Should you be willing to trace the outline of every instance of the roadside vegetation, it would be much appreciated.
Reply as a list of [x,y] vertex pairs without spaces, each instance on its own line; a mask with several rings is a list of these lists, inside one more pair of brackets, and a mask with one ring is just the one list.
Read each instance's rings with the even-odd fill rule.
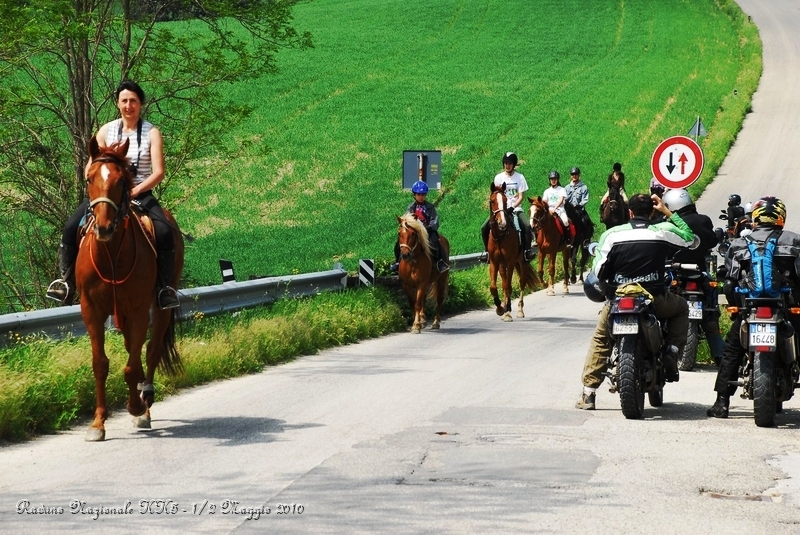
[[[229,85],[227,97],[254,109],[249,121],[230,129],[224,143],[237,147],[235,158],[222,153],[184,164],[198,180],[173,179],[162,198],[186,230],[198,238],[188,249],[185,286],[219,284],[219,258],[231,259],[240,275],[274,275],[325,270],[337,261],[354,271],[359,258],[375,258],[380,272],[391,262],[398,216],[411,198],[401,187],[402,150],[442,150],[442,188],[429,196],[436,204],[454,255],[476,252],[481,248],[479,228],[487,214],[488,185],[507,149],[518,153],[533,196],[545,189],[547,171],[558,168],[566,183],[568,167],[579,165],[592,194],[588,212],[594,217],[613,162],[623,162],[629,193],[645,190],[650,179],[650,155],[662,138],[686,133],[699,115],[710,134],[699,140],[706,156],[705,171],[691,193],[697,195],[716,172],[740,128],[761,74],[760,42],[756,29],[732,0],[591,2],[580,1],[506,2],[500,10],[485,2],[398,0],[319,0],[294,7],[295,24],[312,32],[315,49],[286,51],[278,54],[279,75]],[[186,363],[186,375],[173,379],[156,375],[159,396],[213,380],[243,374],[325,348],[406,329],[406,303],[393,291],[372,288],[292,300],[222,318],[197,318],[185,325],[178,344]],[[62,342],[28,338],[0,352],[0,438],[15,439],[62,429],[94,408],[89,339],[81,338]],[[446,313],[489,306],[488,279],[485,268],[453,273]],[[112,334],[107,343],[111,364],[109,404],[121,404],[126,393],[121,374],[125,358],[121,338]],[[14,255],[5,243],[19,244],[33,226],[18,220],[1,228],[3,269],[13,269]]]

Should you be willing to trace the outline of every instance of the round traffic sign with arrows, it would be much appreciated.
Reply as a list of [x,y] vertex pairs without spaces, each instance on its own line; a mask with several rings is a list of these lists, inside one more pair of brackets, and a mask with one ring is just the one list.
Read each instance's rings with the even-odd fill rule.
[[673,136],[661,142],[654,152],[651,161],[652,174],[665,188],[686,188],[698,179],[702,171],[704,163],[703,154],[699,145],[691,138],[684,136]]

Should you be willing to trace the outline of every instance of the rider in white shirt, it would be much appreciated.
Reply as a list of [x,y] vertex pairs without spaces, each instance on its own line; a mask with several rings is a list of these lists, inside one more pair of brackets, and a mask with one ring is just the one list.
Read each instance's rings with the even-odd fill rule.
[[564,205],[566,198],[566,189],[560,185],[560,175],[556,170],[552,170],[549,174],[550,187],[543,192],[542,197],[547,203],[551,214],[556,214],[560,219],[563,224],[562,230],[566,241],[569,242],[570,238],[569,222]]
[[[502,159],[504,170],[496,175],[494,179],[494,185],[500,187],[505,183],[506,208],[515,213],[517,229],[522,231],[523,260],[527,262],[533,259],[532,248],[532,234],[527,219],[524,215],[521,205],[524,199],[524,193],[529,189],[525,177],[514,169],[518,163],[518,156],[512,152],[507,152]],[[480,229],[485,249],[478,260],[488,263],[489,220],[488,217]]]

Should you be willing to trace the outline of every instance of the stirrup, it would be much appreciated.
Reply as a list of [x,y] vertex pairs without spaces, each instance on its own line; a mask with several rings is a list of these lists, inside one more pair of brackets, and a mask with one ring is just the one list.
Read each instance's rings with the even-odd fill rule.
[[61,303],[65,303],[69,295],[70,291],[69,285],[67,281],[63,279],[55,279],[48,287],[46,293],[46,297]]
[[525,262],[529,262],[535,259],[536,258],[536,254],[532,248],[530,249],[526,249],[523,253],[523,258]]
[[437,268],[440,273],[444,273],[450,269],[449,265],[443,260],[439,260],[437,264]]
[[398,272],[399,268],[399,262],[395,262],[389,266],[389,271],[393,273],[394,273]]
[[180,307],[180,302],[177,293],[175,289],[169,286],[165,286],[159,291],[158,298],[158,307],[163,310]]
[[478,258],[479,263],[488,263],[489,261],[488,251],[483,251]]

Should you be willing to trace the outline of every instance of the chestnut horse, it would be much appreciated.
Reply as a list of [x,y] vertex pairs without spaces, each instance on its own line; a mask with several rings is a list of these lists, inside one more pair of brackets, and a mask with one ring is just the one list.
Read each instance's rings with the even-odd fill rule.
[[[530,264],[524,261],[522,256],[523,250],[519,242],[519,236],[514,225],[513,218],[517,216],[506,209],[505,183],[499,187],[492,183],[490,189],[489,205],[490,215],[490,237],[488,245],[490,285],[490,292],[493,298],[497,314],[505,321],[513,321],[511,314],[512,278],[516,269],[520,283],[520,294],[518,305],[517,317],[524,318],[524,295],[527,287],[534,291],[536,283],[541,283],[541,279],[537,278]],[[504,297],[504,301],[500,302],[497,286],[497,274],[500,274]]]
[[[145,233],[144,224],[131,209],[130,191],[133,186],[127,155],[129,140],[102,149],[93,136],[88,145],[91,162],[86,176],[90,210],[88,228],[80,246],[76,264],[76,284],[81,296],[80,303],[82,315],[91,341],[92,361],[96,390],[96,407],[93,421],[86,436],[86,441],[101,441],[105,439],[104,422],[108,415],[106,403],[106,382],[110,364],[104,349],[106,319],[112,315],[118,329],[122,332],[129,357],[124,370],[124,378],[129,390],[127,409],[137,427],[150,428],[150,407],[154,400],[153,378],[159,364],[168,375],[181,370],[181,362],[175,344],[174,309],[162,310],[156,305],[157,264],[154,244]],[[183,239],[172,216],[163,210],[173,228],[175,244],[175,268],[171,285],[177,288],[183,265]],[[143,369],[141,355],[151,317],[152,330],[146,353],[147,374]]]
[[571,247],[562,241],[562,235],[555,220],[558,215],[551,214],[547,202],[540,197],[528,199],[531,204],[530,213],[530,224],[535,235],[539,254],[538,259],[538,276],[544,280],[544,264],[545,256],[548,260],[548,273],[549,277],[546,295],[555,295],[554,287],[555,265],[558,253],[562,254],[564,277],[564,293],[569,294],[569,269],[571,253]]
[[[449,279],[449,270],[441,274],[437,269],[433,258],[434,254],[429,243],[428,232],[422,223],[411,214],[406,214],[397,218],[399,223],[398,238],[401,252],[398,270],[398,275],[414,316],[411,332],[419,334],[426,324],[425,309],[425,302],[427,297],[435,297],[436,302],[434,319],[431,329],[439,329],[441,322],[441,308],[447,294]],[[449,255],[449,241],[440,234],[439,239],[443,246],[445,253]]]

